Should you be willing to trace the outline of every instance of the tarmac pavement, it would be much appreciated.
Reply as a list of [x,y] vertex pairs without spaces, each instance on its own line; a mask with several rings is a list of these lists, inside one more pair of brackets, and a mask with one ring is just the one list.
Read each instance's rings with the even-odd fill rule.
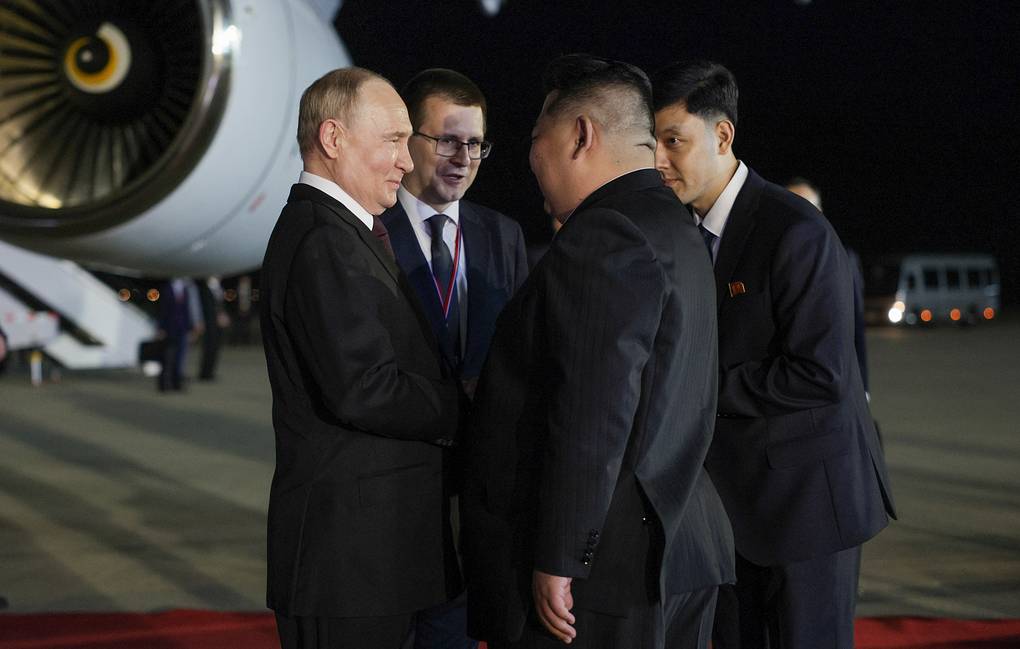
[[[23,371],[0,376],[0,594],[10,601],[10,612],[99,611],[148,611],[175,608],[261,611],[264,607],[265,516],[274,449],[270,416],[271,400],[261,347],[225,347],[217,383],[192,383],[185,394],[157,394],[153,381],[134,371],[65,372],[61,381],[33,388]],[[900,519],[864,547],[859,615],[915,615],[970,618],[1020,618],[1020,319],[1011,319],[969,329],[946,327],[928,330],[874,329],[869,331],[873,410],[882,428]]]

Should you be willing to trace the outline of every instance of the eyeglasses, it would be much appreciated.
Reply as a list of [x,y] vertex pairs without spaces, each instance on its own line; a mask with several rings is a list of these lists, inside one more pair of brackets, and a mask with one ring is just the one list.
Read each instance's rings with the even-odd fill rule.
[[443,157],[453,157],[457,155],[462,147],[466,147],[470,159],[478,160],[486,158],[492,150],[492,143],[488,141],[481,141],[473,140],[465,142],[449,136],[436,137],[415,131],[413,134],[434,141],[436,154]]

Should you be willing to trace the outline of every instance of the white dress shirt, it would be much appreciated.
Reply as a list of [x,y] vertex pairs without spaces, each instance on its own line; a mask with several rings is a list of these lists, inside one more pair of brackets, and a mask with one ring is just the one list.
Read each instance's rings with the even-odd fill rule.
[[[439,212],[427,204],[421,201],[402,186],[397,191],[398,200],[408,217],[430,271],[432,259],[431,247],[432,235],[427,219]],[[460,315],[461,346],[463,353],[467,335],[467,312],[468,298],[466,246],[461,235],[459,264],[457,268],[456,280],[458,304]],[[442,213],[449,217],[444,221],[443,238],[451,254],[451,258],[455,256],[456,239],[459,228],[459,201],[454,201]]]
[[702,216],[694,211],[696,224],[701,225],[707,230],[716,236],[713,242],[712,255],[713,263],[717,258],[721,240],[731,211],[737,196],[748,176],[748,169],[742,161],[738,161],[738,166],[733,176],[706,215]]
[[299,183],[306,184],[320,190],[341,203],[349,210],[371,231],[373,227],[374,217],[338,185],[332,181],[306,171],[302,171],[298,180]]

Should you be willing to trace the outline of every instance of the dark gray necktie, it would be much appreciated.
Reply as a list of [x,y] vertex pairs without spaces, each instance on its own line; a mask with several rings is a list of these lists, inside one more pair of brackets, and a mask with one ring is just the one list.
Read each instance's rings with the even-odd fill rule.
[[438,288],[441,302],[449,301],[449,307],[446,312],[445,327],[443,331],[436,332],[443,352],[456,368],[460,363],[460,320],[456,277],[454,277],[454,261],[449,248],[443,238],[443,228],[448,217],[444,214],[435,214],[427,219],[431,238],[432,271]]
[[699,223],[698,228],[703,238],[709,253],[710,259],[714,264],[715,257],[713,249],[715,240],[719,237],[704,227],[703,223]]

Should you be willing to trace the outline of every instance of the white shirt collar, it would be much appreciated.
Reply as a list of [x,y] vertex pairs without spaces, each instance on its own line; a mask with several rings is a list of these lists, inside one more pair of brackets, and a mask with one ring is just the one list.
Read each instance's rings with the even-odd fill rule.
[[369,230],[373,229],[374,217],[335,182],[303,170],[298,180],[299,183],[306,184],[322,191],[342,204],[356,216]]
[[[412,223],[417,222],[425,223],[430,217],[440,212],[436,210],[413,195],[402,185],[398,189],[397,196],[399,202],[410,219],[412,219]],[[446,215],[455,224],[459,226],[459,201],[454,201],[441,213]]]
[[703,217],[695,213],[696,222],[721,239],[731,211],[737,196],[748,176],[748,168],[742,161],[738,161],[738,166],[734,174],[707,214]]

